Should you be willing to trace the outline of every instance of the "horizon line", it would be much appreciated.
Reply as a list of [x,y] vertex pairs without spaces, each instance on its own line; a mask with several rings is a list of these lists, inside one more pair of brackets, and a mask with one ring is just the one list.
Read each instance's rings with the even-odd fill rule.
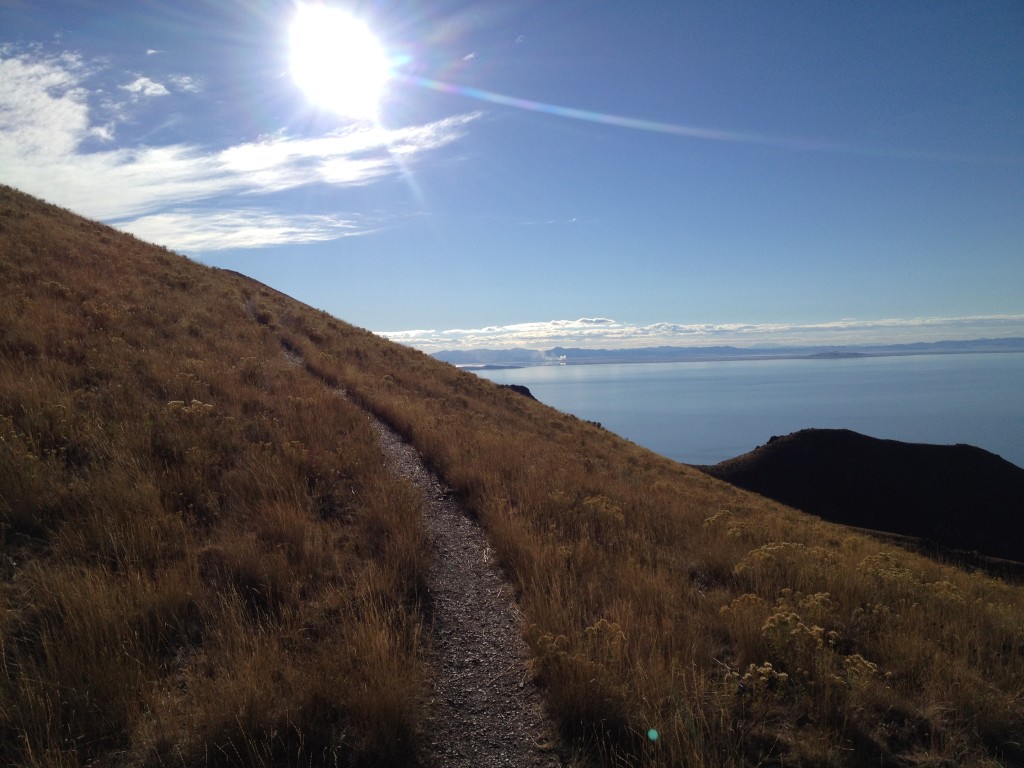
[[601,317],[584,317],[573,320],[560,319],[471,328],[431,329],[413,329],[397,331],[376,331],[376,335],[428,352],[446,351],[530,349],[540,351],[556,347],[629,349],[661,347],[770,346],[845,346],[858,345],[879,346],[1024,338],[1024,314],[994,314],[951,317],[892,318],[869,320],[848,318],[820,323],[684,323],[661,322],[643,325]]
[[610,347],[571,347],[560,344],[549,348],[514,347],[496,348],[481,347],[463,350],[440,350],[444,352],[474,352],[478,351],[499,352],[525,351],[530,352],[548,352],[558,349],[570,349],[591,352],[633,352],[663,349],[696,350],[732,349],[747,350],[838,348],[877,348],[923,346],[933,346],[947,344],[958,344],[965,345],[985,343],[1018,342],[1024,352],[1024,335],[1019,336],[987,337],[956,339],[940,339],[932,341],[875,342],[832,343],[796,342],[791,343],[759,342],[743,345],[726,343],[702,345],[666,344],[659,344],[648,346]]

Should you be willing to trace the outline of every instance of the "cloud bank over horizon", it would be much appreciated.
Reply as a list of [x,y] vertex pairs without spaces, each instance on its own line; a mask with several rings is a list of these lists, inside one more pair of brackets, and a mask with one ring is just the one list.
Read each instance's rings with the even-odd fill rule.
[[[6,184],[162,245],[194,253],[326,240],[373,231],[380,223],[363,221],[357,213],[311,212],[287,213],[276,207],[253,205],[253,200],[317,183],[335,188],[362,186],[401,174],[421,156],[456,141],[479,113],[466,113],[424,124],[391,129],[365,123],[348,124],[317,136],[295,137],[282,133],[218,147],[192,143],[120,143],[118,133],[154,103],[169,111],[168,121],[202,90],[198,80],[185,74],[172,74],[159,78],[134,71],[115,72],[103,60],[89,60],[74,52],[47,53],[37,46],[24,51],[0,45],[0,167]],[[233,204],[235,196],[246,203]]]
[[639,325],[599,317],[533,322],[469,329],[381,331],[377,334],[396,342],[430,353],[453,350],[525,348],[535,350],[547,350],[555,347],[602,348],[631,348],[665,346],[713,346],[889,344],[1024,336],[1024,314],[956,317],[893,318],[872,320],[844,319],[829,322],[801,324],[767,323],[680,324],[667,322]]

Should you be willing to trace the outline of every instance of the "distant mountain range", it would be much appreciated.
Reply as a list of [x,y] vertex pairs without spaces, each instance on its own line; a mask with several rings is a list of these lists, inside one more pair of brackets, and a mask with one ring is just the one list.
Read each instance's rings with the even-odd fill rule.
[[747,347],[722,346],[700,347],[666,346],[619,349],[589,349],[556,347],[548,350],[504,349],[447,350],[434,353],[433,357],[457,366],[472,367],[524,367],[528,366],[647,362],[672,362],[769,359],[836,359],[860,357],[997,352],[1024,352],[1024,338],[1011,338],[956,341],[923,342],[906,344],[867,345],[769,346]]

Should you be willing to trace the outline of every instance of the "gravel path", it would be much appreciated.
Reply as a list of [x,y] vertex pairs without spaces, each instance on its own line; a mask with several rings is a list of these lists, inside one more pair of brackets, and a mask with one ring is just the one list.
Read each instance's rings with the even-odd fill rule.
[[433,540],[434,558],[429,574],[432,683],[426,764],[443,768],[556,768],[562,764],[550,746],[554,730],[543,714],[542,702],[526,668],[528,652],[521,635],[521,623],[512,589],[499,569],[482,532],[444,485],[424,466],[416,451],[385,425],[375,422],[387,462],[394,473],[407,478],[423,492],[426,527]]

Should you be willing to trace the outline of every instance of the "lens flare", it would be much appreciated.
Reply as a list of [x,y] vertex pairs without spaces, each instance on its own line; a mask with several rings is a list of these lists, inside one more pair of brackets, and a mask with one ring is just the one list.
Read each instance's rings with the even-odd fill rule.
[[883,147],[860,146],[807,137],[784,136],[732,131],[648,120],[586,110],[519,98],[471,87],[457,85],[424,77],[400,75],[396,79],[439,92],[458,95],[489,103],[571,119],[624,128],[718,142],[773,147],[808,152],[821,152],[854,156],[947,162],[962,162],[997,165],[1024,166],[1024,158],[1017,156],[992,156]]

